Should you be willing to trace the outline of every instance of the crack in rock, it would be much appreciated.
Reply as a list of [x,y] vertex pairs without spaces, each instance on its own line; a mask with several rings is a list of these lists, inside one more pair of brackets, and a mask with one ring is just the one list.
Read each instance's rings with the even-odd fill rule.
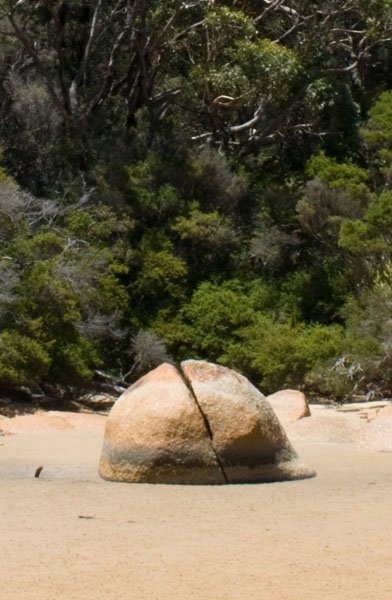
[[175,366],[180,376],[190,393],[195,403],[202,418],[207,432],[211,442],[211,446],[215,456],[223,477],[226,483],[231,483],[226,473],[222,462],[214,446],[213,437],[213,432],[210,425],[209,421],[200,404],[196,394],[193,388],[191,381],[187,376],[184,371],[180,363],[176,363]]

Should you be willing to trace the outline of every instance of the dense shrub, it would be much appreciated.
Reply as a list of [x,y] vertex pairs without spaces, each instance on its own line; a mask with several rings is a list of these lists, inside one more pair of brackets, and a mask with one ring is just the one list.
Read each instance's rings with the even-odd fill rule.
[[26,336],[21,335],[13,331],[3,331],[0,335],[0,381],[3,386],[34,385],[42,381],[48,373],[51,365],[51,359],[48,352],[36,341]]

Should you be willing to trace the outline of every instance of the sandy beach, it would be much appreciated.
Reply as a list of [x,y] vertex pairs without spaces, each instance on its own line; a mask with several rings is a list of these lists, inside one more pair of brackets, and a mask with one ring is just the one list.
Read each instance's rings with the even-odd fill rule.
[[[317,478],[284,483],[226,486],[161,486],[112,483],[101,480],[97,474],[105,417],[94,415],[67,417],[68,426],[60,423],[61,414],[52,414],[49,426],[44,415],[29,419],[7,420],[8,427],[16,429],[13,434],[0,436],[0,526],[1,530],[0,595],[1,600],[92,600],[103,598],[117,600],[248,600],[390,600],[392,596],[392,453],[370,450],[354,441],[361,415],[314,408],[311,418],[301,420],[288,429],[289,436],[301,457],[318,471]],[[43,466],[40,478],[33,477],[38,466]]]

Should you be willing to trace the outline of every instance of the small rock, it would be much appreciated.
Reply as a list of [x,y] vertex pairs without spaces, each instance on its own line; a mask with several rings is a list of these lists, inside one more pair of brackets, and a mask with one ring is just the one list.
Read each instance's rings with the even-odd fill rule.
[[267,401],[269,402],[278,418],[284,426],[300,419],[310,416],[310,410],[305,395],[301,392],[296,390],[288,389],[279,391],[266,397]]

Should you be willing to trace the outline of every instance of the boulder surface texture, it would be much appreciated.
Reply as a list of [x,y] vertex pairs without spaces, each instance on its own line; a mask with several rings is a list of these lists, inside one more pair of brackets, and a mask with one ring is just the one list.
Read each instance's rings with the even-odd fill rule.
[[233,370],[203,361],[188,360],[177,366],[163,364],[143,377],[124,392],[114,405],[108,417],[99,469],[100,475],[107,480],[127,482],[189,484],[215,484],[278,481],[311,477],[315,475],[314,471],[302,463],[290,443],[278,419],[263,395],[244,377]]

